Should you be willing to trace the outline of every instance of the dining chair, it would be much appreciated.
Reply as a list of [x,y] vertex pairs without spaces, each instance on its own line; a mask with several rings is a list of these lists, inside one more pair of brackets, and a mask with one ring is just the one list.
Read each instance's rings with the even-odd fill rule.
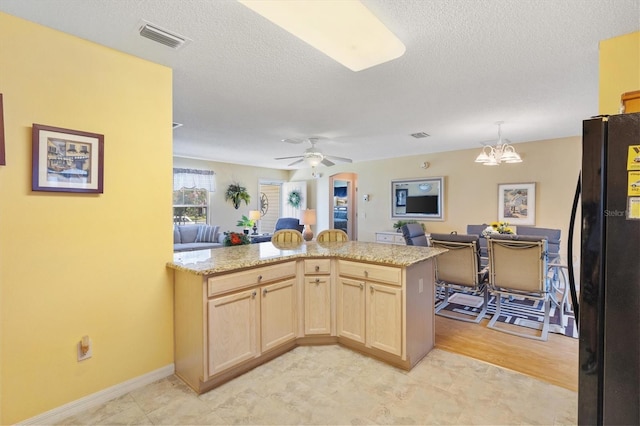
[[[444,294],[444,299],[438,306],[434,312],[438,315],[462,321],[478,323],[483,319],[487,311],[488,303],[487,287],[485,283],[486,271],[481,270],[480,264],[479,237],[475,235],[437,234],[431,234],[430,242],[433,247],[449,250],[435,257],[435,283],[437,287],[441,288]],[[482,307],[478,313],[469,318],[464,314],[457,314],[445,309],[450,303],[450,294],[451,290],[464,292],[476,297],[482,296]],[[465,294],[461,297],[470,295]]]
[[562,320],[564,320],[564,312],[571,312],[572,308],[569,301],[568,294],[568,266],[563,259],[560,252],[561,236],[561,229],[547,228],[524,226],[517,226],[517,232],[519,235],[542,236],[546,238],[548,242],[548,248],[549,272],[551,276],[551,282],[555,290],[552,294],[552,301],[561,311]]
[[417,223],[410,223],[402,225],[401,229],[406,245],[423,246],[428,246],[428,240],[425,233],[424,229],[421,224]]
[[303,236],[301,232],[297,230],[293,229],[281,229],[274,232],[271,239],[271,243],[287,243],[285,244],[302,243],[303,241]]
[[477,235],[479,238],[479,244],[480,258],[481,266],[484,267],[488,266],[488,260],[487,243],[485,238],[482,233],[489,225],[487,224],[483,224],[481,225],[467,225],[466,234],[471,235]]
[[340,229],[328,229],[322,231],[317,235],[316,240],[318,242],[345,242],[349,240],[348,235],[346,232]]
[[[496,310],[487,327],[511,334],[527,338],[546,341],[548,335],[550,315],[550,301],[548,277],[547,240],[539,236],[530,236],[497,234],[487,238],[489,258],[489,293],[496,296]],[[544,315],[542,327],[539,335],[520,332],[515,329],[497,325],[497,321],[502,314],[502,297],[525,298],[523,299],[539,300],[544,303]]]

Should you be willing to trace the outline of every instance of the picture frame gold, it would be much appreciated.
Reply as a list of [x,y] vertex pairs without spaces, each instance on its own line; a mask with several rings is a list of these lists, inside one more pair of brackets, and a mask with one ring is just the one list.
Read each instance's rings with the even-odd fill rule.
[[3,99],[3,95],[4,94],[0,93],[0,165],[6,165],[5,137],[4,126],[4,120]]
[[44,125],[34,123],[32,127],[32,191],[70,192],[77,193],[103,193],[104,145],[104,136],[99,134]]

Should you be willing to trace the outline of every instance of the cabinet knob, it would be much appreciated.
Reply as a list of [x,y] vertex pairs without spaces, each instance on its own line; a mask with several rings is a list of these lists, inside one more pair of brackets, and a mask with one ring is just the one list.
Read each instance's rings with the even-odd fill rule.
[[266,296],[268,291],[266,288],[264,289],[263,290],[263,296]]
[[375,287],[372,285],[371,284],[370,289],[370,290],[372,294],[375,290]]
[[259,275],[257,278],[258,281],[261,281],[263,277],[261,276],[263,275]]
[[320,268],[319,265],[316,265],[315,267],[315,271],[318,272],[319,272]]
[[320,279],[318,278],[317,279],[316,277],[315,282],[317,286],[320,282]]
[[257,291],[254,290],[252,293],[252,298],[255,298],[257,294]]
[[364,271],[364,276],[367,277],[368,277],[369,274],[367,270]]
[[361,290],[364,289],[364,284],[362,283],[359,284]]

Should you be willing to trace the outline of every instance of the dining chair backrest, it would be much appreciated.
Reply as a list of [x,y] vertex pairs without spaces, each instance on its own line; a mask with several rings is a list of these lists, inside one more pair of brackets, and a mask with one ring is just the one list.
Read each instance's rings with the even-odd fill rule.
[[544,237],[534,236],[499,234],[487,238],[489,254],[489,282],[492,289],[506,291],[513,290],[514,292],[542,294],[547,292],[547,241]]
[[417,223],[409,223],[401,226],[401,230],[404,238],[407,245],[420,246],[428,246],[428,240],[425,233],[424,229],[421,224]]
[[277,231],[273,234],[271,239],[272,243],[302,243],[303,239],[303,235],[300,231],[293,229],[282,229]]
[[474,235],[438,234],[431,234],[430,241],[432,246],[438,248],[446,248],[448,251],[435,257],[436,280],[450,284],[468,287],[477,287],[480,282],[479,277],[479,267],[480,263],[478,242],[479,238]]
[[487,243],[486,239],[482,236],[482,232],[487,228],[488,224],[483,224],[481,225],[467,225],[466,233],[469,235],[475,235],[479,237],[479,246],[480,256],[486,258],[488,257],[487,247]]
[[349,240],[347,233],[340,229],[329,229],[321,231],[317,236],[316,239],[317,242],[345,242]]
[[547,239],[548,246],[548,250],[549,258],[551,259],[559,257],[560,251],[561,229],[544,228],[525,226],[517,226],[516,231],[518,235],[541,236]]

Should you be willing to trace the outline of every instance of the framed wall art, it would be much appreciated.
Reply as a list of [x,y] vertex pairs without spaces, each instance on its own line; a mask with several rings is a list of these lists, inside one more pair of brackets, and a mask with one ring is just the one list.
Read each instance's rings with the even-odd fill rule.
[[498,184],[498,220],[506,222],[515,225],[535,225],[535,202],[536,198],[535,183],[517,183],[513,184]]
[[6,165],[5,142],[4,125],[3,102],[3,96],[0,92],[0,165]]
[[37,124],[33,124],[32,131],[32,191],[48,191],[86,193],[103,193],[104,135]]

